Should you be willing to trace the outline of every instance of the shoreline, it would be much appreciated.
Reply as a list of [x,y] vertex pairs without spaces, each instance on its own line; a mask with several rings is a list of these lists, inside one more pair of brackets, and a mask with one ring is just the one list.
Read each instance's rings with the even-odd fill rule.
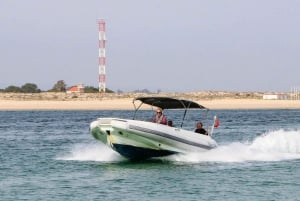
[[[53,110],[133,110],[132,98],[117,98],[115,99],[91,100],[64,100],[66,101],[58,100],[0,100],[0,111],[12,111]],[[193,100],[196,102],[212,110],[226,110],[235,109],[240,110],[247,109],[251,110],[252,109],[300,109],[300,100],[271,100],[249,99],[214,99],[210,100]]]

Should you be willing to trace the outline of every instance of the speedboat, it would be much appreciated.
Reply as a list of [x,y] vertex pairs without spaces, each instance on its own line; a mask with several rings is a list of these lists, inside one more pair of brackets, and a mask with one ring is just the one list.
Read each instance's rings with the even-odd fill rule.
[[[90,131],[92,136],[117,152],[124,157],[131,160],[141,160],[156,157],[162,157],[177,154],[184,154],[194,152],[203,152],[217,147],[217,142],[212,138],[213,126],[208,135],[199,134],[194,132],[195,131],[183,128],[183,124],[188,110],[199,110],[208,112],[208,109],[201,105],[193,101],[166,97],[139,97],[134,99],[133,98],[134,112],[133,119],[128,119],[112,117],[99,118],[90,123]],[[137,114],[146,104],[152,108],[160,108],[164,110],[180,110],[184,112],[180,126],[173,127],[145,120],[137,120]]]

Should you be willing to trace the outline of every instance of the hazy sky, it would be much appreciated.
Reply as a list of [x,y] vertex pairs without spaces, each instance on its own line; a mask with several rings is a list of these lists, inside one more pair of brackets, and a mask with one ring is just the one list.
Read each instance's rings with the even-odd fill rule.
[[292,86],[300,86],[300,0],[134,0],[89,0],[85,1],[73,0],[0,0],[0,88],[5,88],[10,85],[21,86],[26,83],[36,83],[41,90],[48,90],[59,80],[64,80],[68,86],[81,83],[87,86],[98,86],[98,30],[97,19],[105,19],[107,40],[106,51],[107,67],[107,87],[113,90],[132,91],[138,89],[148,89],[152,91],[183,92],[206,90],[251,91],[289,91]]

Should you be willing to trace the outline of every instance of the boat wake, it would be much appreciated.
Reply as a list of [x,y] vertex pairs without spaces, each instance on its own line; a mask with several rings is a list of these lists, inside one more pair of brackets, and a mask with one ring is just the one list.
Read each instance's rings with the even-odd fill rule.
[[285,160],[300,159],[300,130],[296,131],[277,130],[265,133],[257,138],[252,142],[247,142],[243,143],[237,142],[231,143],[227,145],[222,145],[215,149],[202,153],[193,153],[182,155],[176,155],[169,157],[169,160],[175,161],[196,163],[201,162],[236,162],[259,161],[280,161]]
[[[200,163],[205,162],[221,162],[225,163],[236,162],[261,161],[280,161],[285,160],[300,159],[300,130],[294,131],[277,130],[265,133],[259,137],[255,138],[253,142],[234,142],[226,145],[222,145],[215,149],[206,152],[175,155],[170,156],[163,159],[172,162]],[[100,143],[94,143],[92,144],[77,144],[70,148],[70,150],[55,159],[62,160],[88,161],[107,162],[121,162],[127,160],[108,147]]]
[[66,160],[83,161],[87,161],[108,162],[118,162],[126,160],[117,153],[108,147],[100,143],[96,144],[77,144],[71,147],[69,151],[67,153],[61,154],[55,159],[60,160]]

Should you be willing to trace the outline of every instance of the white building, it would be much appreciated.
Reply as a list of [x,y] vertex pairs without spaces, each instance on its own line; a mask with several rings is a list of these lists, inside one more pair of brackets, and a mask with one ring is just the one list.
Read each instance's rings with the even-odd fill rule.
[[264,94],[263,96],[263,100],[286,100],[288,99],[288,95],[284,94]]

